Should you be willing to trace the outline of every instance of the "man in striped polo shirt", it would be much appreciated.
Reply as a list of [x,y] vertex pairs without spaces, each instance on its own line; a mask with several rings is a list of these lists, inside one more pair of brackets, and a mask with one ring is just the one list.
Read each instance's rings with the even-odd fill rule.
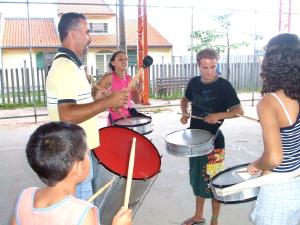
[[[85,131],[87,135],[87,143],[90,149],[94,149],[100,145],[99,141],[98,130],[96,115],[101,112],[105,111],[108,107],[112,107],[116,108],[121,107],[126,104],[129,93],[126,91],[121,91],[112,93],[106,98],[93,101],[91,94],[91,88],[86,77],[81,60],[87,52],[91,40],[88,23],[86,19],[82,14],[74,13],[67,13],[62,16],[58,25],[59,34],[62,47],[58,49],[58,52],[49,67],[49,71],[46,82],[47,100],[47,105],[49,116],[52,121],[61,121],[73,123],[80,125]],[[93,177],[91,168],[91,174],[89,178],[77,187],[77,198],[87,199],[92,193],[91,179]]]

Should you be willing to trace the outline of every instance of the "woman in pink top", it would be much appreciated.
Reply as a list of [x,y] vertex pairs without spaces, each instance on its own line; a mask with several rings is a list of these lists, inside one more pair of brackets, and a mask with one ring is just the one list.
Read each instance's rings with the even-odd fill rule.
[[[15,214],[10,225],[81,225],[99,225],[98,209],[92,204],[88,202],[74,197],[76,185],[82,182],[89,174],[90,163],[89,152],[86,142],[86,136],[84,130],[79,126],[62,122],[51,122],[41,126],[32,134],[26,147],[26,153],[28,161],[31,167],[46,185],[46,187],[42,188],[31,187],[24,190],[19,196],[15,210]],[[112,225],[131,225],[131,210],[125,210],[121,209],[114,217]]]
[[[104,75],[97,84],[101,91],[97,91],[95,98],[99,98],[103,97],[104,90],[110,90],[110,92],[122,90],[127,88],[131,80],[131,75],[127,74],[128,62],[128,57],[126,52],[122,51],[116,51],[112,56],[110,61],[109,66],[112,72]],[[142,90],[141,84],[140,86],[139,84],[130,92],[126,106],[118,109],[109,108],[109,112],[108,125],[111,125],[113,121],[122,118],[130,116],[128,109],[133,107],[134,103],[138,103],[140,94]]]

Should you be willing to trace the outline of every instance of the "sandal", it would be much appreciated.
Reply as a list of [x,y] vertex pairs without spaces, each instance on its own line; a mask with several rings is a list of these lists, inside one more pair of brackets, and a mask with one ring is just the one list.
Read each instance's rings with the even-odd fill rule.
[[204,225],[206,221],[205,222],[205,218],[204,218],[200,221],[196,221],[190,218],[190,219],[185,220],[181,225],[188,225],[186,224],[191,225]]

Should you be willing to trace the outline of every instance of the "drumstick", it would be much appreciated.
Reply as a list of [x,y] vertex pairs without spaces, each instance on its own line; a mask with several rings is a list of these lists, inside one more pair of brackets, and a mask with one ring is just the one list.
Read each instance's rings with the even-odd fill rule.
[[87,201],[91,202],[103,192],[112,184],[114,180],[113,179],[111,180],[102,187],[94,194],[90,197],[89,198]]
[[259,120],[248,116],[237,114],[236,115],[236,116],[243,117],[243,118],[257,122],[259,122]]
[[124,206],[123,204],[124,209],[128,209],[129,200],[131,188],[132,178],[134,165],[135,153],[136,141],[136,137],[134,137],[132,143],[130,155],[129,162],[127,178],[126,187],[124,202]]
[[[176,113],[184,116],[186,116],[197,119],[204,120],[204,118],[202,117],[192,115],[188,114],[180,113]],[[221,121],[217,121],[216,123],[221,123]]]
[[238,193],[248,189],[254,188],[273,182],[283,181],[292,178],[299,176],[300,176],[300,169],[297,170],[292,172],[286,173],[275,173],[273,172],[259,177],[242,182],[222,189],[217,188],[215,191],[216,191],[217,195],[224,196],[225,196]]

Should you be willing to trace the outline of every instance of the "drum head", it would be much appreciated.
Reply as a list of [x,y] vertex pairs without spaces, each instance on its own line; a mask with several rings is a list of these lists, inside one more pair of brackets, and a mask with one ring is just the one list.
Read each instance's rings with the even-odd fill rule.
[[156,175],[160,170],[161,163],[161,159],[159,154],[156,148],[147,138],[140,134],[134,131],[127,128],[115,127],[106,127],[99,130],[100,147],[99,147],[94,150],[95,155],[102,165],[114,173],[123,177],[127,177],[128,166],[133,137],[136,137],[135,161],[134,162],[133,179],[147,179],[152,177]]
[[204,130],[198,129],[186,129],[184,130],[176,131],[171,133],[167,135],[165,140],[168,144],[169,143],[176,145],[190,146],[197,145],[204,143],[206,143],[212,140],[213,136],[210,132]]
[[220,173],[219,173],[212,178],[212,182],[211,182],[214,187],[223,188],[227,187],[243,182],[247,180],[253,179],[259,176],[260,175],[250,175],[249,173],[245,172],[247,170],[247,166],[250,164],[246,163],[248,164],[244,164],[232,167],[225,170]]
[[151,118],[147,117],[130,117],[126,118],[122,118],[115,121],[114,120],[114,124],[115,126],[124,127],[131,127],[142,126],[151,123]]

